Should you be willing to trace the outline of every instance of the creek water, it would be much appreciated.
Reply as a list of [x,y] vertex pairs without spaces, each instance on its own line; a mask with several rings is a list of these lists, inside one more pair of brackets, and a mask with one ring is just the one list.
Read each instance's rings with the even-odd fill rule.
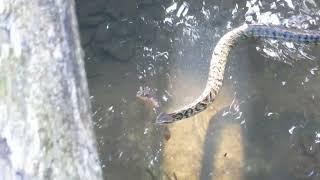
[[155,91],[155,96],[161,103],[164,111],[174,110],[196,99],[205,87],[212,50],[219,39],[228,31],[244,23],[265,23],[301,29],[319,30],[320,4],[312,0],[271,0],[261,1],[257,0],[245,1],[228,0],[220,1],[198,0],[183,1],[173,0],[76,0],[82,44],[85,54],[85,60],[91,98],[95,129],[103,171],[105,179],[119,180],[126,179],[169,179],[202,179],[262,180],[266,179],[285,180],[306,179],[311,180],[320,179],[320,87],[319,68],[320,46],[306,45],[270,40],[248,39],[239,43],[229,56],[223,86],[215,102],[205,111],[196,116],[171,125],[154,125],[155,115],[151,107],[135,98],[140,87],[148,86]]

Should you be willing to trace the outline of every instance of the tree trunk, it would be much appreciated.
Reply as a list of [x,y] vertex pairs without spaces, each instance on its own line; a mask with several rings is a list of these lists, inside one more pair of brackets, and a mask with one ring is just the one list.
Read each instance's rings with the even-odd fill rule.
[[89,97],[83,59],[75,13],[75,7],[74,0],[0,0],[0,180],[9,179],[103,179],[99,163],[91,118]]

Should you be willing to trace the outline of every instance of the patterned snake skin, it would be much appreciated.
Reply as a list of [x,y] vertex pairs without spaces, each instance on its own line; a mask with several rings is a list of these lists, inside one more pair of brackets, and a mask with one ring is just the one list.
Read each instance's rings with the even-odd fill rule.
[[253,37],[267,39],[273,39],[293,42],[302,43],[313,43],[315,44],[320,43],[320,31],[310,31],[302,30],[304,31],[288,29],[276,26],[258,25],[260,24],[253,25],[249,25],[245,24],[239,27],[238,27],[227,33],[219,40],[214,49],[211,60],[209,73],[207,83],[205,88],[202,94],[195,100],[191,103],[182,108],[170,113],[165,113],[160,111],[160,105],[152,98],[147,96],[148,92],[144,92],[143,91],[138,92],[137,96],[151,99],[155,108],[158,114],[156,121],[156,123],[172,123],[195,115],[204,110],[213,102],[217,95],[222,84],[226,62],[227,62],[228,56],[233,47],[240,39]]

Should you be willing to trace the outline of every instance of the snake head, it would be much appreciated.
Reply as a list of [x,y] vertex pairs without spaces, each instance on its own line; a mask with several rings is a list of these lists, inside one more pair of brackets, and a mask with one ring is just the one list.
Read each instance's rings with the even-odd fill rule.
[[174,122],[174,118],[169,114],[164,113],[160,113],[157,117],[156,119],[156,123],[159,124],[166,124]]

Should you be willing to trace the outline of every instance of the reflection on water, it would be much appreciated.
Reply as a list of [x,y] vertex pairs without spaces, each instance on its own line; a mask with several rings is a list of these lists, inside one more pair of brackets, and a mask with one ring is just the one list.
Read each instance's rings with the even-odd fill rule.
[[298,1],[288,0],[270,1],[218,1],[132,0],[96,0],[90,1],[76,0],[82,41],[86,57],[86,65],[91,95],[93,114],[102,165],[105,179],[251,179],[320,179],[320,124],[319,103],[320,97],[319,60],[319,47],[267,40],[250,40],[240,43],[234,50],[229,59],[223,87],[216,101],[208,110],[192,118],[172,125],[162,126],[153,124],[155,115],[152,109],[135,98],[136,93],[140,86],[148,86],[156,91],[156,97],[166,109],[171,110],[190,102],[197,97],[205,86],[209,62],[214,45],[225,32],[245,22],[249,23],[253,22],[279,24],[290,27],[314,29],[319,28],[319,4],[313,0]]

